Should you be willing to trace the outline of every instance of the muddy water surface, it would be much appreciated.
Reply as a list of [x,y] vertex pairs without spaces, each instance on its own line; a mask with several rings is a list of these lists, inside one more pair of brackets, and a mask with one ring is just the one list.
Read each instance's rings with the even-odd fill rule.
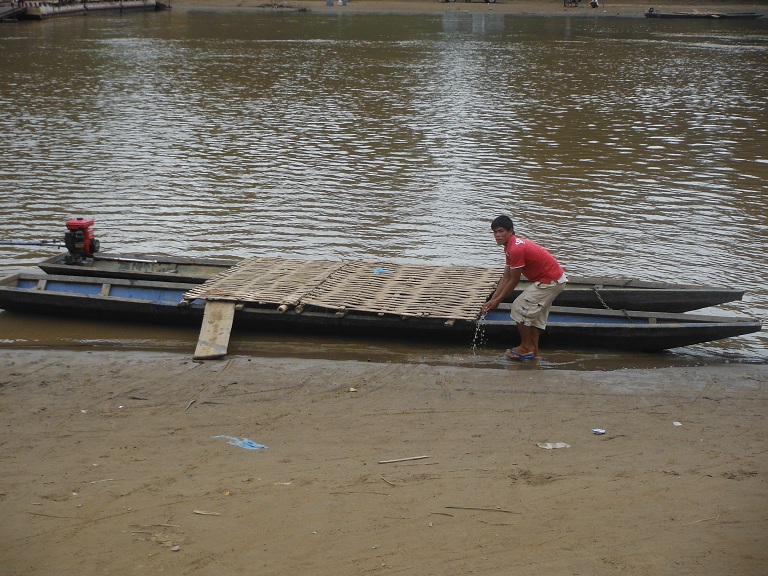
[[[447,264],[499,265],[503,259],[488,230],[489,219],[501,212],[512,214],[519,233],[546,245],[572,274],[624,276],[652,280],[740,286],[748,292],[744,300],[711,312],[768,316],[766,175],[768,21],[660,22],[623,18],[526,18],[488,14],[410,15],[181,11],[92,17],[0,26],[0,135],[0,214],[3,240],[60,238],[67,217],[92,216],[104,250],[203,256],[273,255],[339,259],[364,258]],[[3,345],[140,345],[186,349],[194,343],[196,331],[93,324],[58,324],[0,313]],[[242,335],[232,345],[245,353],[312,354],[500,365],[498,350],[308,340]],[[592,362],[607,366],[768,360],[768,337],[763,333],[646,358],[551,350],[546,357],[556,367]],[[28,268],[53,251],[37,247],[0,246],[0,266],[5,274]]]

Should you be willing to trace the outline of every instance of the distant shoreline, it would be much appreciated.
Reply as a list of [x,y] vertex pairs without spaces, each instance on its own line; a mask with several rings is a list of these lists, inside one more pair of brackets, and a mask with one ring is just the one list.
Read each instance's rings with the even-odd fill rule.
[[531,15],[602,16],[632,16],[643,17],[645,12],[652,7],[658,11],[675,12],[768,12],[768,2],[742,2],[701,1],[687,2],[679,0],[600,0],[599,8],[591,8],[588,0],[582,0],[578,6],[565,7],[560,0],[501,0],[494,3],[486,3],[480,0],[448,2],[436,0],[347,0],[346,6],[335,0],[333,6],[327,6],[327,0],[282,0],[273,2],[257,0],[171,0],[172,7],[182,9],[218,8],[229,9],[246,9],[280,11],[288,10],[336,13],[485,13]]

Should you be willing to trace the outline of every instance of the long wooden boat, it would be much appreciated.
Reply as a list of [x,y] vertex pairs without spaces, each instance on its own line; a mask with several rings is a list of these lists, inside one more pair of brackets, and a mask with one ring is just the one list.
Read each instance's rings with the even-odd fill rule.
[[[630,310],[677,313],[700,309],[742,299],[744,292],[736,289],[599,277],[571,277],[563,293],[558,297],[556,304],[560,306],[623,310]],[[103,254],[76,264],[68,264],[67,254],[60,254],[42,261],[38,266],[46,272],[52,274],[189,283],[201,283],[237,264],[240,260],[226,259],[152,256],[137,254]],[[510,303],[520,292],[516,291],[507,299]]]
[[[184,296],[195,284],[147,281],[116,278],[98,278],[20,273],[0,279],[0,308],[14,312],[44,314],[54,317],[65,315],[132,322],[136,321],[201,325],[206,302],[197,299],[184,306],[179,305]],[[652,351],[679,347],[737,336],[758,331],[762,328],[761,321],[745,317],[602,310],[555,306],[552,311],[547,329],[542,335],[542,344],[555,348],[596,348],[617,350]],[[481,332],[483,340],[509,345],[515,343],[518,331],[509,316],[509,305],[504,305],[483,319],[447,321],[443,318],[385,315],[351,311],[347,313],[307,307],[301,311],[290,309],[282,312],[274,306],[250,304],[236,306],[235,328],[280,332],[321,333],[354,336],[411,339],[443,339],[469,343]]]
[[753,12],[658,12],[653,7],[644,13],[646,18],[663,18],[686,19],[754,19],[762,17],[764,14]]

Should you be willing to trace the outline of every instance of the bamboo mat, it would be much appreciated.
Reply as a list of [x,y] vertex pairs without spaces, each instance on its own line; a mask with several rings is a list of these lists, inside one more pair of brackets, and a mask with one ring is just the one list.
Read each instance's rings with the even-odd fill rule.
[[234,266],[218,274],[199,286],[187,292],[184,296],[184,300],[204,299],[209,300],[221,300],[295,306],[301,303],[302,296],[321,283],[335,270],[343,265],[339,262],[291,259],[272,257],[252,257],[241,261]]
[[185,300],[199,299],[311,306],[338,311],[361,312],[442,319],[475,320],[488,296],[494,289],[500,276],[499,271],[481,267],[465,266],[443,266],[362,261],[336,262],[254,257],[245,260],[185,294]]
[[306,304],[321,307],[407,316],[473,320],[479,316],[480,308],[495,287],[500,276],[499,272],[479,267],[457,266],[443,266],[353,261],[346,264],[302,299]]

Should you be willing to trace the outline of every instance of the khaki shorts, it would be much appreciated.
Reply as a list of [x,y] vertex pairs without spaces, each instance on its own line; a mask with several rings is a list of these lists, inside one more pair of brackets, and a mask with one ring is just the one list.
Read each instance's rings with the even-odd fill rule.
[[545,331],[547,319],[554,300],[565,289],[565,282],[555,282],[548,284],[543,284],[536,282],[530,284],[513,302],[510,315],[516,323],[535,327]]

